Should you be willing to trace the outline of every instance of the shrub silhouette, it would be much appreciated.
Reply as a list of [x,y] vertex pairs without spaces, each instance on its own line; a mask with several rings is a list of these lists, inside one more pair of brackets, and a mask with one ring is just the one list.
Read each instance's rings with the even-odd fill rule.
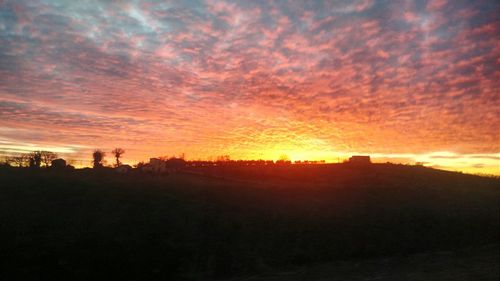
[[103,167],[103,161],[105,156],[105,152],[101,151],[103,150],[95,149],[92,155],[93,157],[93,168],[99,168]]

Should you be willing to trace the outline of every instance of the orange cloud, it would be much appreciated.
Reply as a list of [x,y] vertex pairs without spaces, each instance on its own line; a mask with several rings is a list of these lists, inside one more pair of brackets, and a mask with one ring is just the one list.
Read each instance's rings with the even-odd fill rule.
[[[45,4],[22,1],[5,1],[1,8],[0,73],[0,152],[7,154],[36,147],[55,148],[85,164],[93,148],[111,149],[117,146],[126,148],[125,160],[132,162],[146,159],[151,156],[186,153],[188,158],[207,158],[229,153],[235,158],[276,158],[286,153],[293,159],[334,160],[352,153],[365,153],[388,158],[403,154],[409,162],[420,160],[453,169],[489,171],[497,159],[477,160],[469,155],[497,155],[500,151],[498,60],[500,54],[497,17],[488,1],[450,4],[445,1],[429,1],[427,5],[392,3],[385,5],[377,1],[327,1],[276,3],[244,1],[204,1],[153,4],[140,2],[125,5],[115,2],[99,2],[92,6],[77,2],[59,6],[56,1]],[[425,155],[441,151],[456,153],[467,160],[437,158],[427,159]]]

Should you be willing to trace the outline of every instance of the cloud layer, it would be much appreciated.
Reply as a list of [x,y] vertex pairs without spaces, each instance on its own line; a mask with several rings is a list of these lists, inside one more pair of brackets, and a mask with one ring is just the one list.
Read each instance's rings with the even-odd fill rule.
[[[384,1],[380,0],[336,1],[192,1],[0,1],[0,149],[5,153],[38,147],[60,148],[81,160],[94,148],[125,147],[129,160],[139,160],[158,155],[186,153],[189,158],[206,158],[228,153],[235,158],[277,158],[278,154],[287,153],[296,158],[320,158],[330,160],[343,153],[401,154],[424,155],[438,151],[452,152],[461,155],[494,155],[500,153],[500,5],[495,1]],[[498,159],[492,159],[486,166],[499,164]]]

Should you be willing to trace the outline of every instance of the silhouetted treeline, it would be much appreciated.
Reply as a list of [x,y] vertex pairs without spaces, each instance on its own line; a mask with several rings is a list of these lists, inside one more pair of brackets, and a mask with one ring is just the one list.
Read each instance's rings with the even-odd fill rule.
[[51,166],[52,161],[56,160],[58,158],[58,154],[50,151],[43,151],[37,150],[39,151],[33,151],[29,153],[22,153],[9,156],[6,156],[2,164],[9,166],[13,165],[19,167],[39,168],[43,166],[47,168]]
[[228,166],[232,165],[237,166],[244,166],[269,165],[273,165],[275,161],[269,160],[217,160],[215,161],[186,161],[186,166],[193,167],[214,166]]
[[[180,157],[169,157],[165,156],[151,159],[158,159],[162,161],[171,163],[176,162],[175,167],[198,167],[221,166],[258,166],[281,165],[288,165],[292,164],[301,165],[309,165],[326,164],[325,160],[302,160],[293,161],[289,160],[287,156],[283,155],[277,160],[231,160],[229,155],[223,155],[216,157],[216,160],[186,160],[183,153]],[[45,167],[50,167],[52,161],[58,159],[58,154],[50,151],[34,151],[32,152],[8,156],[3,160],[3,164],[11,166],[36,168]],[[104,168],[106,163],[106,151],[99,149],[95,149],[92,153],[92,159],[91,163],[93,168]],[[111,153],[115,159],[114,167],[118,167],[122,166],[121,158],[125,152],[123,148],[114,148]],[[139,162],[133,166],[140,169],[151,163]],[[61,166],[60,160],[56,165]]]
[[249,166],[284,165],[295,164],[310,165],[325,164],[325,160],[313,161],[314,160],[295,161],[293,162],[289,160],[275,160],[277,161],[269,160],[225,160],[223,161],[219,160],[214,161],[186,161],[186,166],[191,167],[217,166]]

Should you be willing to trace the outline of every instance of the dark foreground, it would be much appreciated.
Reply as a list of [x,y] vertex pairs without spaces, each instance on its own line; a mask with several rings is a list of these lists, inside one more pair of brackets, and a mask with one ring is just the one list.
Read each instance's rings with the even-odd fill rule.
[[15,169],[0,169],[0,267],[3,280],[204,280],[219,279],[242,280],[497,280],[500,184],[500,180],[415,167],[391,165],[373,165],[369,167],[350,167],[346,165],[323,165],[319,166],[259,167],[214,167],[189,171],[164,177],[153,177],[137,173],[118,175],[108,171],[34,171]]
[[407,256],[393,255],[395,256],[332,262],[299,268],[292,270],[232,279],[232,281],[240,280],[253,281],[276,281],[280,280],[295,281],[303,280],[314,281],[346,280],[363,281],[373,280],[384,281],[439,281],[484,280],[499,280],[500,276],[499,268],[500,256],[500,248],[497,244],[480,247],[459,249],[459,250],[422,253]]

